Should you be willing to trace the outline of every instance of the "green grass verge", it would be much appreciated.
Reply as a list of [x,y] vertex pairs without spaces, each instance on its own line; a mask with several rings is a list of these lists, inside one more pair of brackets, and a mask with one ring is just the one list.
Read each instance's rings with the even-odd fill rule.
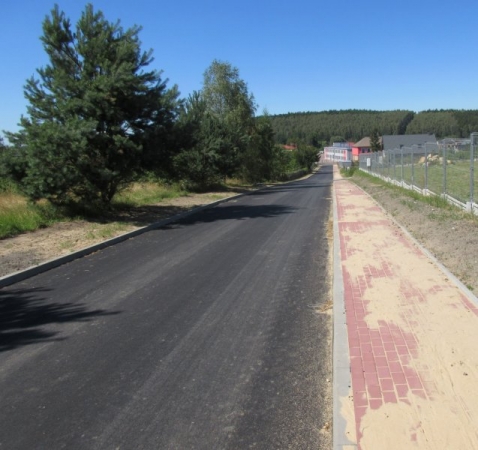
[[[380,203],[380,190],[386,189],[388,194],[392,197],[399,200],[400,203],[406,206],[412,211],[419,211],[424,214],[424,220],[432,220],[437,226],[450,220],[456,221],[467,220],[478,224],[478,216],[464,210],[448,202],[443,197],[431,195],[426,196],[419,193],[387,182],[377,177],[368,174],[362,171],[357,171],[351,180],[366,191]],[[426,205],[430,206],[427,208],[423,207]],[[394,212],[390,211],[393,216]]]
[[[85,208],[78,208],[67,210],[57,208],[45,201],[34,204],[27,201],[27,199],[12,189],[0,191],[0,239],[14,236],[26,232],[32,231],[49,226],[57,222],[78,219],[91,218],[102,213],[97,211],[90,211]],[[141,183],[134,183],[129,187],[115,196],[112,203],[112,208],[118,210],[158,203],[165,200],[187,195],[187,191],[176,185],[165,185],[153,182],[145,182]],[[103,237],[107,238],[114,234],[113,228],[110,233],[106,231]],[[125,226],[120,224],[114,225],[110,227],[120,227]]]
[[0,194],[0,239],[13,236],[24,232],[31,231],[48,226],[56,222],[69,219],[51,205],[47,203],[33,204],[29,203],[25,198],[18,194],[4,192]]
[[[412,167],[411,161],[406,160],[402,169],[401,163],[394,167],[379,166],[376,173],[401,181],[402,179],[408,184],[413,184],[423,189],[426,187],[437,194],[442,194],[444,186],[444,168],[443,164],[430,164],[427,169],[423,164],[418,164],[416,160]],[[465,161],[457,160],[450,164],[446,165],[446,193],[451,196],[464,203],[470,200],[470,161]],[[474,185],[474,197],[478,198],[478,174],[475,170]]]
[[187,195],[189,193],[178,184],[169,185],[152,182],[142,182],[140,183],[134,183],[124,190],[119,193],[113,198],[112,205],[115,209],[127,207],[136,207],[148,204],[152,204],[159,203],[167,199],[171,199]]
[[395,197],[407,197],[411,199],[425,203],[437,208],[449,210],[450,211],[455,210],[462,211],[455,206],[449,203],[442,197],[433,195],[427,196],[421,194],[415,191],[400,187],[360,170],[359,170],[354,173],[353,178],[358,181],[362,178],[369,181],[375,185],[387,188],[390,192],[394,193]]

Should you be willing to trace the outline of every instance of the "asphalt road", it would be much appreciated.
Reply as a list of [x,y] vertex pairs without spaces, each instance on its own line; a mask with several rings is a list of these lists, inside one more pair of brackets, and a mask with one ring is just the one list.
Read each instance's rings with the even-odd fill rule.
[[305,180],[258,191],[201,212],[168,227],[152,231],[7,288],[0,289],[0,449],[264,449],[322,449],[324,440],[320,428],[330,419],[330,384],[326,382],[330,367],[330,316],[315,311],[328,300],[329,277],[326,233],[331,205],[332,166],[324,166],[318,173]]

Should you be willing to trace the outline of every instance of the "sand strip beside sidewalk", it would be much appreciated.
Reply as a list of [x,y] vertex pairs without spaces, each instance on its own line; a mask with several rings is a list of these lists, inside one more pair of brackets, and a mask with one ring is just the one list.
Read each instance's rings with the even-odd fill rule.
[[435,449],[478,448],[478,391],[476,387],[478,379],[478,307],[470,301],[422,251],[413,244],[373,200],[355,185],[347,180],[336,180],[335,187],[346,314],[357,438],[360,449],[402,449],[406,448]]

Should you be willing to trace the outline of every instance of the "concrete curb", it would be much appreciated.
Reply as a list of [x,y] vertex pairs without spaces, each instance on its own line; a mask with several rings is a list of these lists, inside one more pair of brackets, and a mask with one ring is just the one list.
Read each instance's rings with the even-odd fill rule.
[[19,282],[54,268],[83,257],[100,250],[137,236],[149,231],[160,228],[203,210],[213,207],[236,198],[248,195],[256,190],[226,198],[210,203],[196,207],[182,213],[170,217],[138,229],[128,232],[118,236],[82,249],[70,254],[62,256],[11,274],[4,276],[0,278],[0,288]]
[[[333,410],[333,449],[337,450],[358,448],[356,442],[352,442],[346,433],[347,423],[341,412],[341,399],[346,399],[350,393],[352,380],[351,379],[350,358],[348,342],[348,336],[345,311],[344,292],[344,285],[342,271],[340,251],[340,237],[338,223],[338,216],[335,189],[335,185],[333,182],[333,219],[334,241],[333,296]],[[355,431],[355,422],[351,428]]]

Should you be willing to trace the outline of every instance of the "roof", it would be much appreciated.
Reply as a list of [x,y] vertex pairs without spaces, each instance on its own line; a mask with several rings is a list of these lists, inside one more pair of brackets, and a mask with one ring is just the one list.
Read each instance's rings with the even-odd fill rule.
[[365,137],[363,138],[353,145],[353,147],[360,148],[369,148],[370,146],[370,137]]
[[290,144],[292,145],[282,145],[282,147],[286,150],[297,150],[297,146],[294,144]]
[[346,148],[350,149],[353,147],[353,143],[347,142],[333,142],[333,143],[332,147],[339,148]]
[[412,134],[408,135],[383,135],[383,150],[390,150],[402,147],[410,147],[414,145],[422,145],[428,142],[436,142],[436,138],[434,134]]

